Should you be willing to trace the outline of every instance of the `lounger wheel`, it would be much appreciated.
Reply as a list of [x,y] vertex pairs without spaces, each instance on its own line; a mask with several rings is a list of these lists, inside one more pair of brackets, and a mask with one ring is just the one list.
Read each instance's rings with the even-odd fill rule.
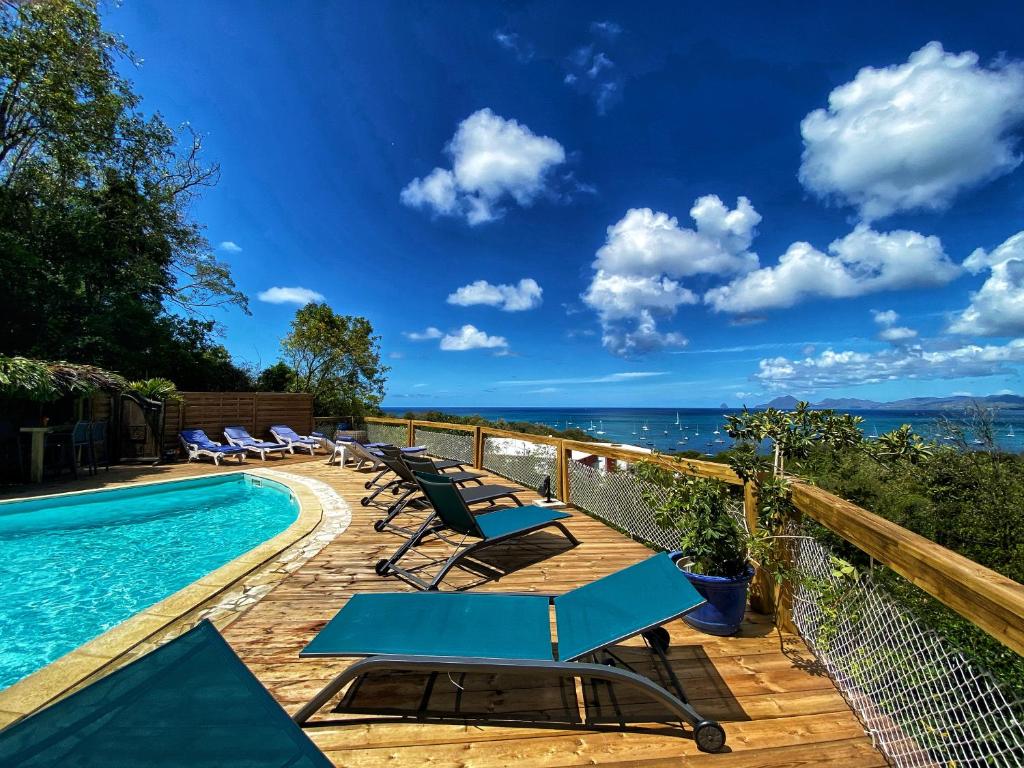
[[370,498],[368,497],[363,497],[360,502],[361,505],[365,507],[370,505]]
[[378,520],[374,522],[373,527],[376,532],[383,532],[385,528],[385,520]]
[[373,484],[372,481],[368,481],[364,483],[364,488],[368,490],[371,489]]
[[374,569],[377,575],[382,576],[386,575],[389,567],[387,559],[380,559],[375,565]]
[[699,750],[706,752],[716,752],[722,749],[725,745],[726,737],[724,730],[718,723],[711,721],[704,721],[699,723],[695,726],[694,739]]

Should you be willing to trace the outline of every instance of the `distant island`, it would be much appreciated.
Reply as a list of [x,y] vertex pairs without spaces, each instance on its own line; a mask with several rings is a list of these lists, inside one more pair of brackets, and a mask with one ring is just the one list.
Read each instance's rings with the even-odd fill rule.
[[[844,411],[873,410],[911,411],[916,410],[963,410],[975,403],[991,408],[1008,409],[1024,409],[1024,397],[1016,395],[990,395],[977,397],[968,396],[926,397],[910,398],[888,402],[879,402],[870,400],[853,398],[835,398],[825,399],[811,404],[812,408]],[[792,410],[798,402],[798,398],[786,394],[754,407],[759,409],[771,407],[782,410]]]

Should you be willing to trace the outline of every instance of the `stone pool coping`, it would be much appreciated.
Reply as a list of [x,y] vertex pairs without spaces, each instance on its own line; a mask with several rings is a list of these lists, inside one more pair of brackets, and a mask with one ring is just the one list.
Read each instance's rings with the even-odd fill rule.
[[[298,476],[260,468],[247,468],[216,476],[242,473],[279,483],[288,488],[298,502],[299,513],[295,521],[285,530],[185,587],[134,615],[0,692],[0,729],[40,709],[71,691],[88,678],[102,672],[143,644],[154,639],[184,617],[233,588],[251,574],[312,533],[324,521],[325,511],[319,495]],[[186,481],[197,478],[172,479],[131,483],[130,488]],[[112,490],[108,488],[95,491],[77,491],[39,496],[31,499],[51,498]]]

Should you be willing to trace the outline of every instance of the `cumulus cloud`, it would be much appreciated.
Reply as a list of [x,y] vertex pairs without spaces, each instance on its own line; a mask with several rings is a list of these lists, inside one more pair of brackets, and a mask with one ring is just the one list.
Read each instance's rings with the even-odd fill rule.
[[513,119],[506,119],[485,108],[474,113],[461,122],[445,150],[452,160],[451,168],[436,168],[424,177],[413,179],[401,192],[401,201],[411,207],[430,210],[437,215],[462,217],[471,225],[492,221],[504,215],[504,206],[510,200],[521,206],[528,206],[549,190],[550,173],[553,168],[565,162],[566,154],[560,143],[553,138],[536,135],[526,126]]
[[893,310],[878,311],[872,310],[873,319],[881,328],[878,334],[878,339],[895,344],[903,344],[917,337],[917,331],[908,327],[896,325],[900,316]]
[[514,285],[504,284],[494,285],[484,280],[478,280],[459,288],[447,297],[447,303],[461,306],[482,305],[494,306],[508,312],[522,311],[532,309],[541,304],[543,290],[533,278],[524,278]]
[[928,350],[919,345],[893,347],[877,352],[836,351],[829,349],[817,356],[793,360],[783,357],[762,359],[754,378],[774,388],[810,389],[843,387],[907,379],[951,379],[965,377],[984,377],[1012,373],[1014,365],[1024,363],[1024,339],[1016,339],[1004,345],[966,345],[949,349]]
[[237,253],[242,252],[242,248],[234,242],[229,240],[221,241],[218,247],[222,250],[231,253]]
[[422,331],[404,332],[404,336],[410,340],[415,341],[421,341],[437,339],[441,338],[444,334],[436,327],[431,326]]
[[440,343],[440,349],[444,351],[465,351],[479,349],[493,349],[506,350],[508,346],[507,340],[503,337],[490,335],[470,324],[466,324],[456,331],[443,336]]
[[304,287],[272,287],[259,293],[257,298],[261,301],[274,304],[282,304],[289,303],[303,305],[314,302],[321,302],[325,300],[324,296],[318,292]]
[[594,274],[587,290],[582,297],[585,303],[597,312],[603,331],[603,344],[614,354],[632,356],[666,347],[684,346],[687,340],[679,333],[661,333],[657,327],[657,320],[674,316],[679,305],[699,303],[699,297],[682,283],[681,279],[703,274],[732,274],[757,268],[759,258],[749,250],[760,217],[747,198],[741,196],[731,210],[714,194],[697,199],[690,212],[696,228],[681,227],[675,216],[645,208],[631,209],[616,223],[608,227],[606,242],[597,252],[593,264]]
[[1012,236],[991,252],[978,248],[965,260],[964,267],[976,274],[987,268],[991,273],[978,291],[971,293],[969,306],[955,315],[947,330],[953,333],[980,336],[1008,336],[1024,334],[1024,230]]
[[793,243],[781,257],[777,265],[752,271],[725,285],[709,290],[704,299],[716,312],[745,313],[766,309],[787,308],[807,298],[848,298],[884,291],[934,287],[947,283],[960,274],[960,268],[948,258],[938,237],[902,230],[880,233],[863,224],[846,236],[833,242],[825,254],[806,242]]
[[804,143],[800,180],[811,192],[856,206],[867,221],[903,210],[944,208],[960,191],[1013,171],[1021,162],[1015,130],[1024,119],[1024,64],[1004,60],[987,67],[979,64],[979,56],[969,50],[959,54],[947,53],[939,42],[931,42],[911,55],[906,63],[881,68],[865,67],[851,81],[831,91],[827,108],[810,112],[800,124]]

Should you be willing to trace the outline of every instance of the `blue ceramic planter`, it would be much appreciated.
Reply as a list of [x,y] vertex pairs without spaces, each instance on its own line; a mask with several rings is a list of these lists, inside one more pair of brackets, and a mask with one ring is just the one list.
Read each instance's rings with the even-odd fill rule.
[[[684,621],[693,627],[709,634],[720,636],[734,635],[739,629],[745,612],[749,585],[754,576],[754,568],[748,564],[746,571],[738,577],[722,577],[697,574],[681,569],[699,594],[707,600],[705,604],[683,617]],[[670,557],[677,562],[686,554],[680,551],[670,552]]]

